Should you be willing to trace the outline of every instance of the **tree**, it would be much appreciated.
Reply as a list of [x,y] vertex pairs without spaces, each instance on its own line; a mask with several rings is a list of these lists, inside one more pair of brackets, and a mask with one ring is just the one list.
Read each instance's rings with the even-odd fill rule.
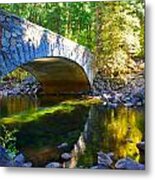
[[106,2],[101,2],[99,7],[100,13],[97,14],[97,19],[98,19],[97,23],[101,25],[98,29],[98,34],[101,36],[98,39],[96,47],[96,63],[98,68],[106,75],[110,77],[120,77],[124,78],[127,73],[129,74],[134,68],[135,63],[134,63],[133,59],[141,54],[143,57],[143,42],[144,36],[140,29],[144,23],[143,15],[140,22],[140,17],[138,16],[137,9],[139,6],[143,8],[143,2],[135,0],[134,2],[137,6],[136,8],[130,1]]
[[121,77],[125,78],[126,74],[130,74],[134,69],[135,64],[133,60],[139,58],[144,58],[144,2],[140,0],[134,0],[130,1],[121,1],[109,2],[105,1],[95,2],[78,2],[36,3],[1,4],[0,7],[12,13],[14,13],[35,23],[62,35],[80,44],[85,46],[91,50],[95,56],[95,61],[94,65],[107,76],[112,77]]

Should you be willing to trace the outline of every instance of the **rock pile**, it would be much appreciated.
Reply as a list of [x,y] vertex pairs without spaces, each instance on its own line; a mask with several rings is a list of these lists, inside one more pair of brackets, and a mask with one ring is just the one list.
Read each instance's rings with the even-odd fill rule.
[[17,155],[17,156],[12,159],[7,152],[7,150],[1,146],[0,147],[0,166],[7,167],[31,167],[32,165],[32,163],[30,162],[25,162],[25,158],[23,154],[21,154],[21,153]]
[[40,83],[38,82],[37,81],[34,77],[27,77],[27,78],[23,80],[19,83],[12,84],[7,82],[2,85],[1,86],[0,91],[2,95],[6,96],[10,96],[25,95],[34,95],[40,93],[42,90]]
[[106,154],[101,151],[98,154],[98,160],[97,165],[96,165],[90,168],[93,169],[114,169],[131,170],[143,170],[145,169],[145,165],[137,162],[132,159],[128,157],[120,159],[115,163],[112,158],[111,153]]
[[98,73],[95,78],[94,80],[93,87],[93,95],[97,96],[101,96],[101,97],[105,103],[104,104],[114,108],[121,104],[127,107],[142,106],[145,104],[145,81],[143,73],[136,75],[129,79],[128,82],[122,82],[117,79],[110,79],[106,77],[103,77],[102,74]]

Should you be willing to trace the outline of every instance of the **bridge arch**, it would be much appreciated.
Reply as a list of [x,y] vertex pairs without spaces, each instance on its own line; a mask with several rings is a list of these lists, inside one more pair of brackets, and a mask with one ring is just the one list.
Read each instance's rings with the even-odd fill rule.
[[41,82],[43,88],[43,92],[46,94],[65,93],[74,93],[85,92],[89,91],[91,86],[87,76],[85,72],[81,66],[75,62],[64,58],[56,57],[50,57],[46,58],[42,58],[33,60],[33,61],[23,65],[21,67],[35,76],[39,82]]
[[[86,48],[60,35],[46,29],[30,22],[17,16],[11,14],[0,9],[0,77],[2,77],[14,70],[18,67],[22,67],[26,69],[30,72],[35,74],[37,78],[42,82],[46,90],[53,92],[48,86],[53,84],[52,73],[54,74],[55,78],[60,78],[60,74],[66,73],[68,75],[68,79],[64,86],[69,87],[69,83],[73,82],[72,83],[72,88],[76,81],[77,85],[83,87],[83,91],[89,90],[92,83],[94,74],[92,66],[93,56],[90,51]],[[46,70],[51,78],[51,84],[49,79],[46,75],[46,82],[43,78],[43,69]],[[61,64],[61,69],[62,73],[60,73],[59,67],[54,70],[58,72],[57,77],[52,66],[52,65]],[[66,67],[66,68],[66,71],[62,71],[62,67]],[[78,89],[82,92],[82,87]],[[61,90],[65,89],[65,87],[59,89]],[[48,64],[50,68],[46,68]],[[74,88],[73,91],[79,88]],[[39,64],[42,64],[42,69],[41,67]],[[60,82],[63,84],[64,80]],[[79,79],[77,76],[79,73]],[[64,75],[64,79],[66,78]]]

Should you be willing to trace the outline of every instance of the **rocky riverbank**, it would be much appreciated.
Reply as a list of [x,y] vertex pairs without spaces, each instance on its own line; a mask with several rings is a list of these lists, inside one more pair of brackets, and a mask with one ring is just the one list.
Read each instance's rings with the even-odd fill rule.
[[106,77],[101,73],[97,73],[97,74],[94,80],[93,87],[93,96],[99,96],[102,100],[103,98],[104,105],[108,105],[110,107],[114,108],[118,106],[119,105],[123,105],[127,107],[144,106],[145,104],[145,86],[144,71],[142,71],[137,74],[133,74],[126,82],[124,82],[119,79],[110,78]]
[[[89,167],[90,169],[111,169],[134,170],[143,170],[145,169],[145,165],[137,162],[132,159],[128,157],[120,159],[116,161],[114,159],[114,154],[112,153],[105,153],[101,151],[97,153],[97,164],[93,166]],[[32,162],[27,162],[26,159],[22,153],[18,154],[17,156],[12,159],[7,152],[7,150],[1,146],[0,147],[0,166],[7,167],[33,167],[33,166]],[[60,157],[61,161],[54,162],[50,162],[44,166],[46,167],[44,168],[66,168],[66,164],[69,164],[72,159],[72,154],[68,153],[62,153]],[[137,144],[137,146],[139,146],[143,147],[144,143],[145,142],[142,142]],[[75,167],[78,168],[88,168],[88,167]],[[61,145],[66,148],[66,144],[65,146]]]
[[112,169],[129,170],[143,170],[145,169],[145,165],[137,162],[132,159],[128,157],[120,159],[115,162],[113,158],[114,156],[114,154],[112,153],[104,153],[101,151],[96,154],[98,154],[97,159],[97,165],[91,167],[91,169]]
[[5,96],[9,96],[26,95],[35,95],[41,92],[42,92],[42,88],[40,84],[35,78],[36,77],[31,76],[29,77],[28,77],[24,79],[20,82],[15,80],[10,80],[4,81],[0,83],[0,95]]
[[[112,108],[115,108],[120,105],[123,105],[127,107],[144,106],[145,104],[145,85],[144,70],[142,70],[137,73],[133,74],[129,76],[125,82],[120,79],[105,77],[105,75],[100,72],[97,73],[94,79],[92,90],[90,94],[90,96],[99,98],[103,100],[103,104]],[[0,83],[0,95],[5,96],[29,95],[35,95],[39,94],[43,92],[42,89],[41,84],[33,77],[27,77],[27,78],[23,80],[20,82],[13,82],[9,80],[4,82]]]
[[11,158],[10,156],[5,148],[3,148],[0,144],[0,166],[5,167],[31,167],[32,165],[32,163],[30,162],[26,162],[25,159],[24,155],[21,153],[16,156],[17,157]]

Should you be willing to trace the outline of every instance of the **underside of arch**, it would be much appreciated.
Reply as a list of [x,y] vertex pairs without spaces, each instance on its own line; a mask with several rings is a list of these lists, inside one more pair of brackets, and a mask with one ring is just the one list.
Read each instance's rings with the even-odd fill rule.
[[44,58],[36,59],[32,62],[23,65],[22,68],[23,68],[33,74],[42,85],[43,89],[44,94],[66,94],[73,93],[88,92],[90,89],[90,84],[86,74],[81,66],[77,64],[77,63],[67,59],[58,57],[51,57],[49,58]]

